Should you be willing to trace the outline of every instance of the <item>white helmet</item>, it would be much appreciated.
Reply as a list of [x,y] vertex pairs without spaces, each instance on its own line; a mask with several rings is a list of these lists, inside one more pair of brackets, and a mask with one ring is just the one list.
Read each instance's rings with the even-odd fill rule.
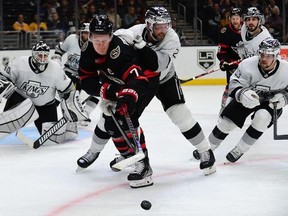
[[261,54],[273,54],[275,59],[277,59],[278,55],[279,55],[280,51],[281,44],[280,43],[277,39],[271,38],[267,38],[260,43],[258,53]]
[[169,24],[170,27],[171,23],[171,17],[169,12],[165,8],[160,6],[161,7],[151,7],[146,11],[145,16],[145,22],[147,27],[150,32],[151,36],[155,39],[155,37],[153,37],[153,28],[154,24]]

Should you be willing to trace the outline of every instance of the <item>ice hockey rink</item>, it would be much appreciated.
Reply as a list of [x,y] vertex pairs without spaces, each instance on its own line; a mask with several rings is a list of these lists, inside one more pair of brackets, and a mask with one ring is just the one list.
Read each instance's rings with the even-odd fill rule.
[[[150,187],[135,189],[130,188],[126,178],[131,169],[116,173],[109,168],[109,164],[117,152],[111,140],[92,166],[81,172],[75,172],[77,159],[88,150],[92,134],[100,112],[98,107],[92,114],[92,123],[87,127],[79,127],[79,137],[74,141],[68,143],[56,145],[44,145],[37,149],[31,149],[16,138],[15,133],[0,140],[0,216],[137,216],[151,215],[159,216],[288,216],[288,140],[277,141],[273,139],[273,132],[272,128],[266,131],[257,143],[235,164],[224,164],[226,155],[236,144],[245,130],[235,129],[215,152],[217,173],[205,177],[199,167],[199,162],[192,158],[193,145],[187,142],[163,111],[159,101],[155,98],[148,107],[141,118],[141,123],[145,133],[153,172],[154,185]],[[187,104],[202,127],[207,137],[210,133],[217,121],[221,98],[224,86],[183,86]],[[288,134],[288,112],[287,107],[278,123],[278,134]],[[20,130],[27,136],[33,139],[38,137],[36,130],[32,124]],[[152,204],[152,209],[145,210],[140,207],[141,200],[149,200]],[[249,117],[244,125],[245,129],[251,121]]]

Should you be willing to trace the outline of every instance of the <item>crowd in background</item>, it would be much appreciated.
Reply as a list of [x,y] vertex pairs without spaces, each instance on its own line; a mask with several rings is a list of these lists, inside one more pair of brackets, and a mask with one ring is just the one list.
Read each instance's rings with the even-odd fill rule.
[[[38,17],[37,13],[36,0],[27,0],[34,9],[34,12],[29,14],[25,13],[20,13],[14,14],[14,21],[10,24],[4,21],[4,30],[15,30],[25,32],[35,32],[39,29],[42,31],[62,31],[66,36],[68,32],[75,31],[77,26],[79,27],[83,22],[89,22],[98,9],[103,9],[107,11],[111,20],[114,24],[114,30],[121,28],[128,28],[136,24],[144,22],[145,11],[149,6],[146,0],[117,0],[117,13],[115,10],[114,0],[78,0],[78,7],[75,11],[75,0],[40,0],[40,13]],[[210,40],[212,44],[217,44],[218,40],[218,34],[222,28],[229,23],[229,18],[230,12],[233,7],[241,7],[244,12],[247,7],[255,6],[260,9],[265,19],[263,24],[275,38],[284,43],[288,42],[288,34],[283,35],[283,16],[288,20],[288,13],[282,15],[282,0],[205,0],[203,1],[197,1],[198,5],[198,12],[197,16],[202,20],[203,26],[203,32]],[[177,24],[175,19],[173,25],[181,40],[181,44],[184,45],[190,44],[186,42],[185,32]],[[193,0],[172,0],[171,2],[177,2],[185,4],[192,4]],[[188,6],[187,17],[191,17],[194,9]],[[193,20],[187,19],[187,22],[193,26]],[[75,18],[77,11],[79,15],[78,18]],[[38,19],[40,19],[40,26],[38,27]],[[156,1],[162,4],[163,1]],[[174,11],[178,8],[172,8]],[[285,32],[288,32],[288,26]],[[286,2],[286,8],[288,5]]]
[[[218,34],[222,27],[223,27],[229,23],[230,12],[233,7],[237,7],[241,8],[243,12],[249,7],[256,7],[260,10],[263,15],[264,19],[262,24],[268,29],[272,36],[282,42],[287,42],[288,38],[288,34],[283,36],[283,15],[288,21],[288,13],[284,14],[281,14],[282,8],[282,0],[234,0],[206,0],[202,6],[198,16],[203,20],[204,31],[210,39],[217,43],[218,38]],[[288,3],[286,3],[286,12],[287,10]],[[286,26],[286,33],[288,28]]]

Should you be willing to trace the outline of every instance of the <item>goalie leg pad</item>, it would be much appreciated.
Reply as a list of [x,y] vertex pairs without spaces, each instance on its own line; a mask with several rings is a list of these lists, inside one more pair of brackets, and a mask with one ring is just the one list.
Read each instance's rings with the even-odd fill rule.
[[65,141],[75,140],[77,138],[78,134],[77,124],[73,122],[67,122],[66,132],[66,136]]
[[79,91],[77,90],[75,91],[70,92],[69,97],[65,100],[63,97],[61,100],[61,106],[63,114],[68,121],[74,122],[87,120],[88,118],[87,114],[84,109],[81,102],[80,101]]
[[[49,138],[46,142],[48,144],[59,144],[65,142],[66,134],[66,125],[68,124],[66,124],[62,127],[50,137]],[[46,122],[42,124],[42,135],[53,126],[56,122]]]
[[7,135],[18,130],[19,129],[31,123],[36,120],[39,116],[37,111],[31,100],[28,98],[25,100],[17,106],[0,114],[0,137],[6,136]]

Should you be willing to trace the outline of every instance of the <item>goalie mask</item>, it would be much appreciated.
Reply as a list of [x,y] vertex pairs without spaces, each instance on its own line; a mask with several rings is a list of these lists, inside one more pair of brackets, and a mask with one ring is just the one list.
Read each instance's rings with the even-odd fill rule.
[[41,41],[32,47],[32,58],[37,67],[40,71],[44,71],[49,60],[48,58],[50,53],[50,47],[42,41]]
[[158,40],[156,35],[155,34],[154,29],[154,25],[157,24],[167,24],[167,26],[162,26],[167,28],[166,29],[165,35],[170,25],[171,27],[171,17],[168,11],[163,7],[152,7],[148,9],[145,14],[145,20],[146,26],[152,37],[156,42]]

